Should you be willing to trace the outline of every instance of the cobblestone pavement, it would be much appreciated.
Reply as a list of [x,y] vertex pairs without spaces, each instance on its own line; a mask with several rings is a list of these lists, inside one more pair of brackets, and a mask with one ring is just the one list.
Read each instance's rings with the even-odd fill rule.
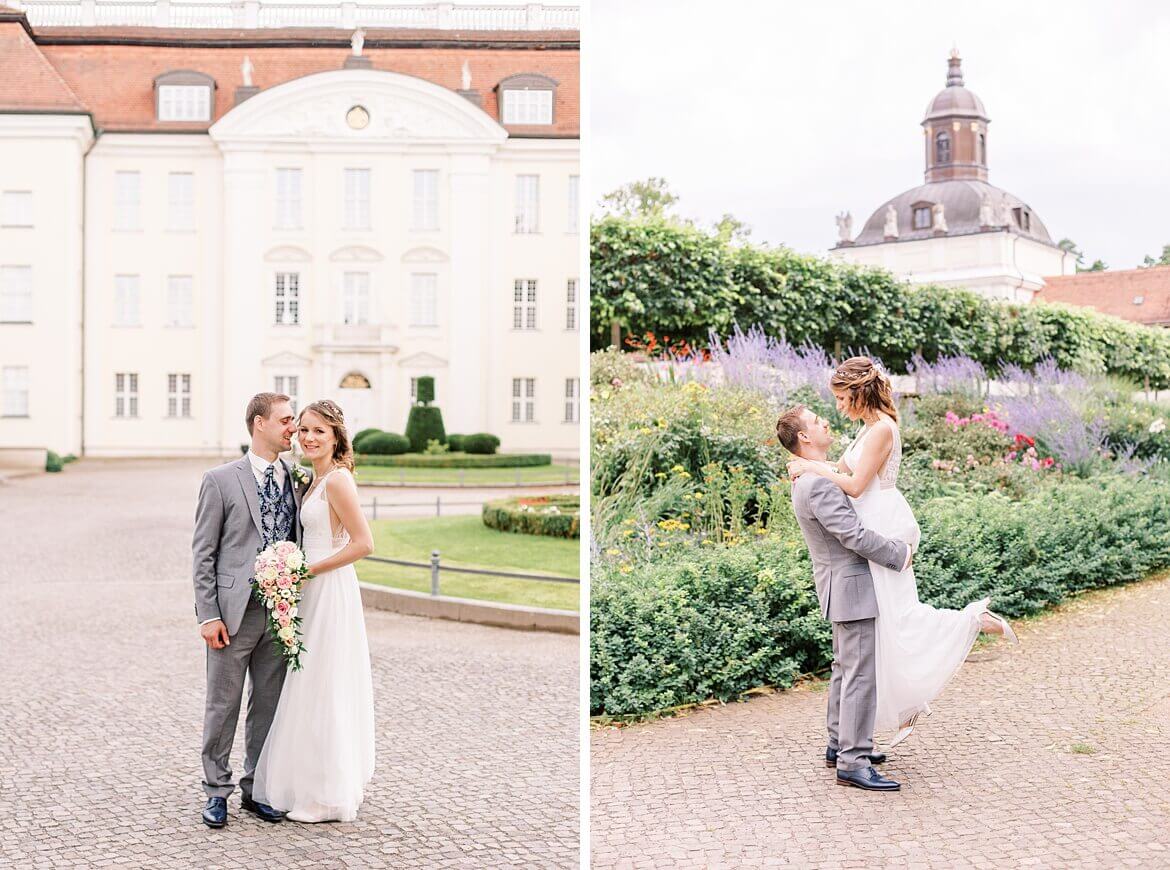
[[834,772],[824,767],[824,683],[693,713],[683,718],[593,733],[591,846],[594,868],[799,866],[804,867],[1170,867],[1170,650],[1165,619],[1170,610],[1170,580],[1162,579],[1086,596],[1056,613],[1020,626],[1021,647],[976,651],[911,738],[892,751],[884,772],[903,783],[900,794],[876,794],[834,785]]
[[[201,824],[200,749],[204,689],[204,654],[194,618],[189,563],[190,533],[200,470],[210,463],[186,461],[85,462],[58,474],[13,478],[0,485],[2,640],[0,660],[0,866],[7,867],[488,867],[573,867],[579,864],[577,638],[450,623],[367,610],[377,717],[377,767],[356,823],[268,825],[238,810],[238,792],[229,799],[229,827],[213,832]],[[237,775],[242,768],[242,719],[232,758]]]

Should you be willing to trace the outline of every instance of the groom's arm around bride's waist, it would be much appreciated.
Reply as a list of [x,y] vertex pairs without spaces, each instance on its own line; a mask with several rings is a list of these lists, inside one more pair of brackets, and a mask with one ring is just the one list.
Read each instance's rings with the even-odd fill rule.
[[893,571],[903,571],[912,562],[909,544],[887,538],[863,526],[847,495],[832,482],[820,476],[810,475],[808,495],[809,507],[823,528],[832,535],[847,549],[859,555],[868,561],[883,565]]

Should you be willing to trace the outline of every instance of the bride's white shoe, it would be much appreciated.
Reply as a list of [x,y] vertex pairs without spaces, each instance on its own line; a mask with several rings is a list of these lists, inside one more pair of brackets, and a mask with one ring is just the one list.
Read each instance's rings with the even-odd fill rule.
[[984,615],[996,623],[1001,627],[1004,638],[1014,645],[1019,645],[1019,640],[1012,627],[1006,619],[990,611],[986,611]]
[[902,724],[894,737],[889,744],[887,748],[892,749],[908,738],[913,732],[920,715],[920,713],[914,713],[907,722]]

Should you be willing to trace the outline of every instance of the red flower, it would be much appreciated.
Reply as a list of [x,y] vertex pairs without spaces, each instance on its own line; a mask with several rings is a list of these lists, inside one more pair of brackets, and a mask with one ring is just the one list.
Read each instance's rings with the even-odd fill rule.
[[1035,446],[1035,439],[1021,433],[1015,435],[1015,442],[1019,445],[1026,445],[1030,447]]

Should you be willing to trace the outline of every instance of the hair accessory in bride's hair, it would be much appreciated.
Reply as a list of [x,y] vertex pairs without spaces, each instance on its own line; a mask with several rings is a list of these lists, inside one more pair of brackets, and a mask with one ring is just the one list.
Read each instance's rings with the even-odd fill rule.
[[341,420],[344,420],[344,415],[342,409],[335,403],[331,400],[327,399],[321,399],[318,403]]

